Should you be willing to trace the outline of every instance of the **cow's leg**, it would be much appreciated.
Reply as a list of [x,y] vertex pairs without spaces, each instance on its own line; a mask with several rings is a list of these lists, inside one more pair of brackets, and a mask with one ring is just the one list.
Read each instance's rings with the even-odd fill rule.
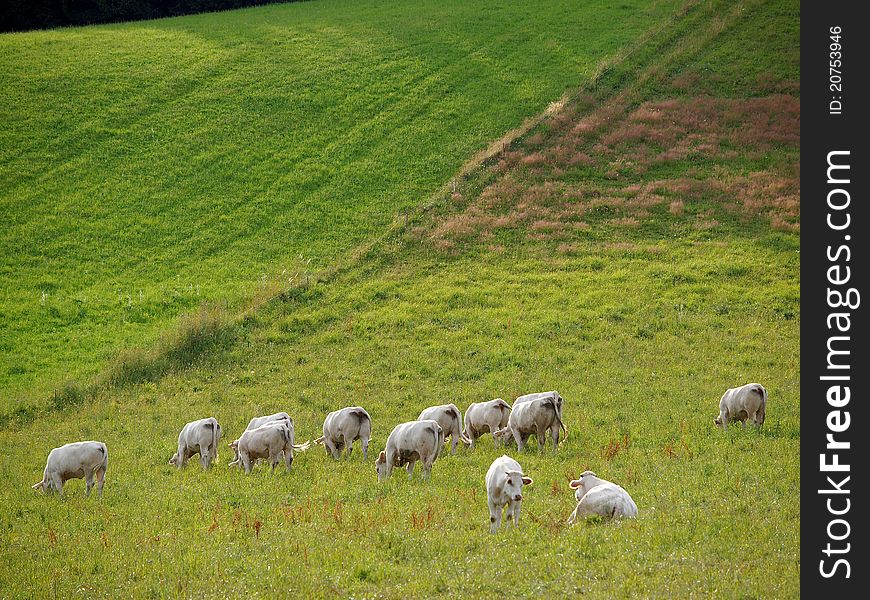
[[367,451],[368,451],[369,440],[364,438],[360,438],[361,445],[361,449],[365,460],[367,461],[368,459]]
[[727,431],[728,422],[730,418],[729,410],[723,408],[720,412],[720,417],[721,424],[723,431]]
[[96,478],[97,492],[99,497],[102,497],[104,483],[106,472],[106,470],[99,466],[95,472]]
[[451,454],[454,455],[456,454],[458,444],[459,440],[459,433],[458,431],[451,434]]
[[525,437],[516,429],[512,429],[513,436],[518,448],[518,451],[522,451],[524,449],[525,441]]
[[515,529],[518,525],[520,518],[521,501],[517,502],[514,502],[512,506],[513,510],[513,522]]
[[543,452],[545,448],[546,440],[546,430],[540,428],[536,429],[536,435],[538,443],[539,448],[539,452]]
[[86,492],[86,496],[89,496],[94,483],[94,470],[86,470],[85,474]]
[[334,459],[338,460],[341,456],[341,452],[339,448],[337,448],[335,444],[330,439],[329,441],[325,440],[324,442],[327,447],[332,455]]
[[252,471],[252,465],[250,456],[246,452],[242,452],[240,455],[241,462],[246,474],[250,474]]
[[64,481],[59,473],[53,473],[51,476],[51,481],[52,485],[61,497],[63,496],[63,491]]
[[568,525],[572,525],[576,522],[577,516],[578,518],[579,503],[578,503],[568,520]]
[[290,471],[294,458],[292,453],[292,449],[288,449],[284,451],[284,457],[285,467],[288,472]]
[[557,425],[553,425],[550,429],[551,440],[554,452],[558,449],[559,441],[560,430]]
[[497,507],[495,504],[490,501],[488,504],[489,508],[490,516],[490,529],[491,533],[495,534],[500,526],[502,516],[502,512],[501,507]]
[[209,465],[209,455],[207,449],[200,449],[200,461],[202,469],[207,469]]
[[410,460],[406,465],[406,471],[407,469],[409,479],[412,477],[416,462],[416,460]]
[[344,436],[344,443],[347,449],[347,458],[350,458],[352,453],[353,447],[353,438],[346,433]]

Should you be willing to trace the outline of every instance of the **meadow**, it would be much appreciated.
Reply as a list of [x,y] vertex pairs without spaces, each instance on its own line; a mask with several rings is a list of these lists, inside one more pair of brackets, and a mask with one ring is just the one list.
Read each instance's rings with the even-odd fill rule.
[[670,13],[677,1],[628,2],[613,8],[606,2],[509,2],[487,7],[461,0],[441,2],[350,2],[334,0],[117,25],[0,35],[0,214],[5,225],[0,235],[0,412],[40,403],[67,380],[91,378],[120,348],[151,344],[180,314],[207,302],[223,301],[236,310],[268,286],[326,268],[448,180],[467,158],[593,73],[598,65]]
[[[47,401],[38,419],[6,421],[0,429],[2,488],[0,591],[6,597],[224,597],[244,594],[319,597],[517,596],[788,598],[799,596],[800,280],[798,6],[791,1],[646,3],[640,12],[616,7],[643,21],[630,35],[600,14],[573,21],[556,4],[522,8],[537,15],[527,51],[560,35],[599,60],[573,73],[540,63],[534,71],[548,91],[509,117],[481,107],[479,115],[490,126],[458,141],[459,132],[437,132],[461,147],[440,170],[401,199],[344,197],[362,205],[311,236],[323,257],[304,277],[276,287],[226,289],[204,297],[228,301],[196,312],[168,336],[169,316],[199,304],[182,304],[141,328],[156,333],[124,339],[112,326],[95,333],[107,349],[131,340],[143,346],[113,359],[82,354],[80,365],[109,374],[68,403]],[[475,448],[436,461],[430,483],[398,474],[378,485],[373,462],[393,426],[432,404],[454,402],[463,410],[474,401],[551,389],[561,391],[570,436],[556,452],[511,451],[535,483],[524,491],[521,527],[490,536],[483,477],[490,462],[502,453],[486,435]],[[228,467],[228,448],[212,471],[168,466],[181,425],[214,414],[233,440],[253,415],[285,410],[293,415],[300,440],[316,438],[326,412],[353,403],[366,407],[373,419],[372,454],[335,462],[318,447],[298,456],[290,473],[258,467],[250,477]],[[73,438],[107,442],[110,458],[104,498],[84,498],[82,481],[70,482],[64,500],[33,493],[49,449]],[[636,521],[565,523],[575,504],[567,481],[587,468],[624,486],[640,508]],[[762,429],[712,426],[723,390],[750,381],[762,382],[770,393],[767,420]],[[195,27],[199,20],[258,15],[264,20],[339,17],[327,1],[158,22],[153,27]],[[222,250],[213,255],[191,237],[190,252],[203,252],[199,268],[218,284],[244,271]],[[470,157],[566,92],[566,102],[479,163]],[[320,221],[338,205],[312,201],[293,219]],[[458,1],[450,18],[461,31],[479,6]],[[187,329],[203,334],[196,352],[173,355]],[[360,3],[353,10],[369,16],[399,10],[393,4]],[[119,28],[99,27],[44,34],[88,37]],[[506,32],[499,47],[519,64],[516,41]],[[379,153],[370,158],[382,170],[400,169]],[[213,331],[203,325],[215,309],[223,315]],[[138,265],[127,274],[133,280],[153,267]],[[166,237],[166,253],[182,252]],[[238,248],[257,242],[241,234]],[[396,48],[417,47],[404,37]],[[163,334],[156,348],[144,343]]]

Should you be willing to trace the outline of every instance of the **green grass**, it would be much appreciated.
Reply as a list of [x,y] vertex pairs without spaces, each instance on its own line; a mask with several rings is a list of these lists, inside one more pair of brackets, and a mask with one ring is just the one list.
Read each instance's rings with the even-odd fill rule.
[[677,0],[651,4],[634,0],[612,8],[608,2],[508,2],[486,7],[464,0],[440,2],[311,2],[156,21],[0,36],[0,212],[4,225],[0,238],[0,406],[4,411],[40,400],[65,378],[91,376],[120,347],[150,343],[175,317],[205,301],[226,300],[234,307],[258,293],[265,280],[285,282],[297,273],[324,268],[445,183],[468,157],[581,82],[604,60],[669,14]]
[[[333,268],[254,310],[237,311],[251,300],[198,316],[120,362],[99,363],[105,377],[120,373],[115,384],[82,389],[67,385],[32,422],[7,421],[0,429],[3,446],[0,587],[9,596],[163,597],[292,596],[317,597],[543,597],[799,597],[800,295],[799,233],[773,219],[794,182],[799,144],[730,136],[741,124],[722,121],[721,150],[666,160],[622,179],[611,175],[613,159],[641,151],[647,142],[631,141],[607,155],[605,141],[648,102],[696,97],[683,84],[700,64],[715,65],[721,79],[700,92],[738,103],[794,90],[797,7],[787,1],[742,3],[695,3],[654,27],[595,81],[576,80],[584,90],[567,107],[458,183],[458,197],[436,192],[452,173],[407,200],[408,222],[388,210],[378,224],[360,217]],[[556,454],[511,451],[535,482],[525,493],[520,530],[490,535],[483,476],[497,452],[486,435],[476,449],[438,460],[428,483],[399,474],[378,485],[372,457],[335,462],[318,447],[298,457],[290,474],[259,467],[249,478],[227,467],[228,451],[212,471],[202,472],[195,463],[180,473],[168,465],[180,427],[188,420],[214,414],[233,440],[253,415],[285,410],[294,415],[299,439],[316,438],[328,410],[359,403],[374,417],[372,454],[380,450],[393,426],[432,404],[459,404],[555,388],[565,397],[564,417],[572,435]],[[70,482],[65,500],[41,497],[28,488],[40,477],[48,449],[74,439],[101,439],[111,453],[104,498],[84,499],[82,481]],[[567,480],[588,468],[628,489],[640,509],[637,521],[565,524],[575,504]],[[759,380],[770,394],[765,428],[717,430],[712,424],[724,388]],[[589,194],[564,204],[570,208],[611,196],[584,217],[587,227],[570,230],[555,212],[563,197],[538,193],[547,182]],[[659,182],[700,181],[700,192],[668,188],[666,201],[639,209],[627,188]],[[751,207],[731,204],[751,174],[788,183],[784,189],[762,185]],[[616,116],[581,138],[572,137],[578,123],[616,107]],[[734,79],[751,71],[750,61],[763,61],[775,77]],[[591,155],[583,165],[559,157],[559,147]],[[751,54],[737,52],[754,32],[767,34]],[[590,29],[579,45],[614,31],[612,19],[603,32],[580,19]],[[393,5],[364,4],[354,10],[369,16]],[[557,26],[581,27],[544,6]],[[784,118],[777,99],[770,114],[772,128]],[[511,216],[508,227],[490,226],[489,217]],[[313,20],[329,3],[306,3]],[[560,228],[536,229],[536,219],[556,221]],[[210,352],[188,353],[195,344],[209,344]],[[495,201],[491,189],[509,189],[515,190]],[[517,217],[523,201],[534,217]],[[480,144],[456,159],[454,171]],[[469,3],[465,21],[479,9]],[[539,152],[542,162],[524,160]]]

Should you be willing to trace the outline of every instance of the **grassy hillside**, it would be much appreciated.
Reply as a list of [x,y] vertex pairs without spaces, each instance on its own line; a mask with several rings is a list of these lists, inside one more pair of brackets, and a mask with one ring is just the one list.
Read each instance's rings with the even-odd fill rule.
[[463,0],[440,2],[311,2],[176,19],[0,36],[0,215],[5,223],[0,237],[0,409],[44,401],[48,391],[67,379],[92,376],[119,347],[148,343],[179,314],[206,301],[227,301],[235,308],[268,285],[285,285],[294,275],[324,268],[443,184],[469,156],[555,99],[595,70],[596,66],[670,13],[677,1],[608,3],[583,1],[505,2],[487,7]]
[[[514,596],[663,597],[797,597],[799,593],[799,298],[799,11],[795,2],[690,2],[615,51],[597,78],[579,78],[567,104],[441,193],[408,197],[408,218],[357,221],[357,245],[332,268],[233,322],[221,349],[161,378],[103,389],[74,409],[52,411],[32,423],[0,428],[3,459],[0,586],[10,596],[228,597],[246,593],[322,597]],[[475,449],[436,461],[430,483],[397,475],[378,485],[372,457],[335,462],[317,448],[298,457],[290,474],[259,467],[249,478],[226,466],[228,452],[211,472],[168,466],[179,428],[188,420],[214,414],[232,440],[252,415],[288,410],[302,439],[316,438],[328,410],[361,403],[375,420],[371,450],[379,451],[395,423],[415,418],[424,406],[451,401],[459,404],[553,388],[563,393],[570,437],[557,453],[510,450],[536,482],[526,490],[520,529],[490,536],[483,477],[496,452],[488,435]],[[84,499],[82,481],[70,482],[68,499],[42,498],[27,488],[40,478],[47,450],[68,440],[94,438],[109,444],[110,462],[104,499]],[[628,489],[641,511],[635,522],[565,524],[574,506],[567,479],[588,468]],[[718,400],[726,387],[760,381],[771,393],[764,429],[714,429]],[[619,34],[614,19],[576,43]],[[578,28],[564,13],[552,23]],[[367,3],[360,14],[384,9]]]

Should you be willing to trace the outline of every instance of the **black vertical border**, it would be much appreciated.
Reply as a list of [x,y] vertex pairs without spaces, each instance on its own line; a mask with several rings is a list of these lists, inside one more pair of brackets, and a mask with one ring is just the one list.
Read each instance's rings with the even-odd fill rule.
[[[858,14],[864,3],[803,1],[801,5],[801,271],[801,592],[804,597],[863,598],[870,594],[867,584],[870,564],[866,526],[867,494],[859,491],[868,487],[865,468],[870,428],[866,422],[867,383],[870,373],[865,312],[870,304],[870,292],[866,285],[870,261],[867,239],[869,234],[867,183],[870,173],[866,152],[870,143],[864,113],[869,110],[866,80],[870,73],[870,21]],[[850,473],[823,473],[820,469],[820,454],[826,452],[827,417],[830,409],[825,395],[831,382],[819,380],[827,374],[828,338],[832,335],[849,335],[849,370],[838,372],[850,374],[851,401],[840,410],[849,410],[851,421],[850,429],[835,436],[852,444],[850,450],[840,451],[840,462],[850,464]],[[835,150],[850,150],[850,230],[835,232],[828,227],[827,193],[838,186],[827,184],[828,153]],[[851,262],[837,261],[851,267],[851,279],[839,289],[854,287],[862,294],[860,307],[833,309],[827,304],[828,274],[828,246],[835,250],[844,243],[851,247]],[[842,62],[842,92],[830,89],[830,27],[841,26]],[[842,311],[851,312],[850,333],[828,331],[827,314]],[[844,517],[850,524],[850,537],[839,542],[830,540],[827,531],[830,520]],[[826,480],[829,475],[836,481],[849,474],[848,496],[819,494],[819,490],[831,487]],[[852,570],[847,580],[842,564],[831,579],[819,573],[822,559],[829,570],[837,558],[846,558]],[[835,508],[842,507],[846,496],[851,501],[850,511],[841,517],[829,514],[826,499],[833,498]],[[824,551],[830,541],[833,548],[852,544],[847,554],[825,556]],[[842,95],[842,115],[829,115],[829,102]],[[841,523],[832,530],[839,536],[844,529]]]

